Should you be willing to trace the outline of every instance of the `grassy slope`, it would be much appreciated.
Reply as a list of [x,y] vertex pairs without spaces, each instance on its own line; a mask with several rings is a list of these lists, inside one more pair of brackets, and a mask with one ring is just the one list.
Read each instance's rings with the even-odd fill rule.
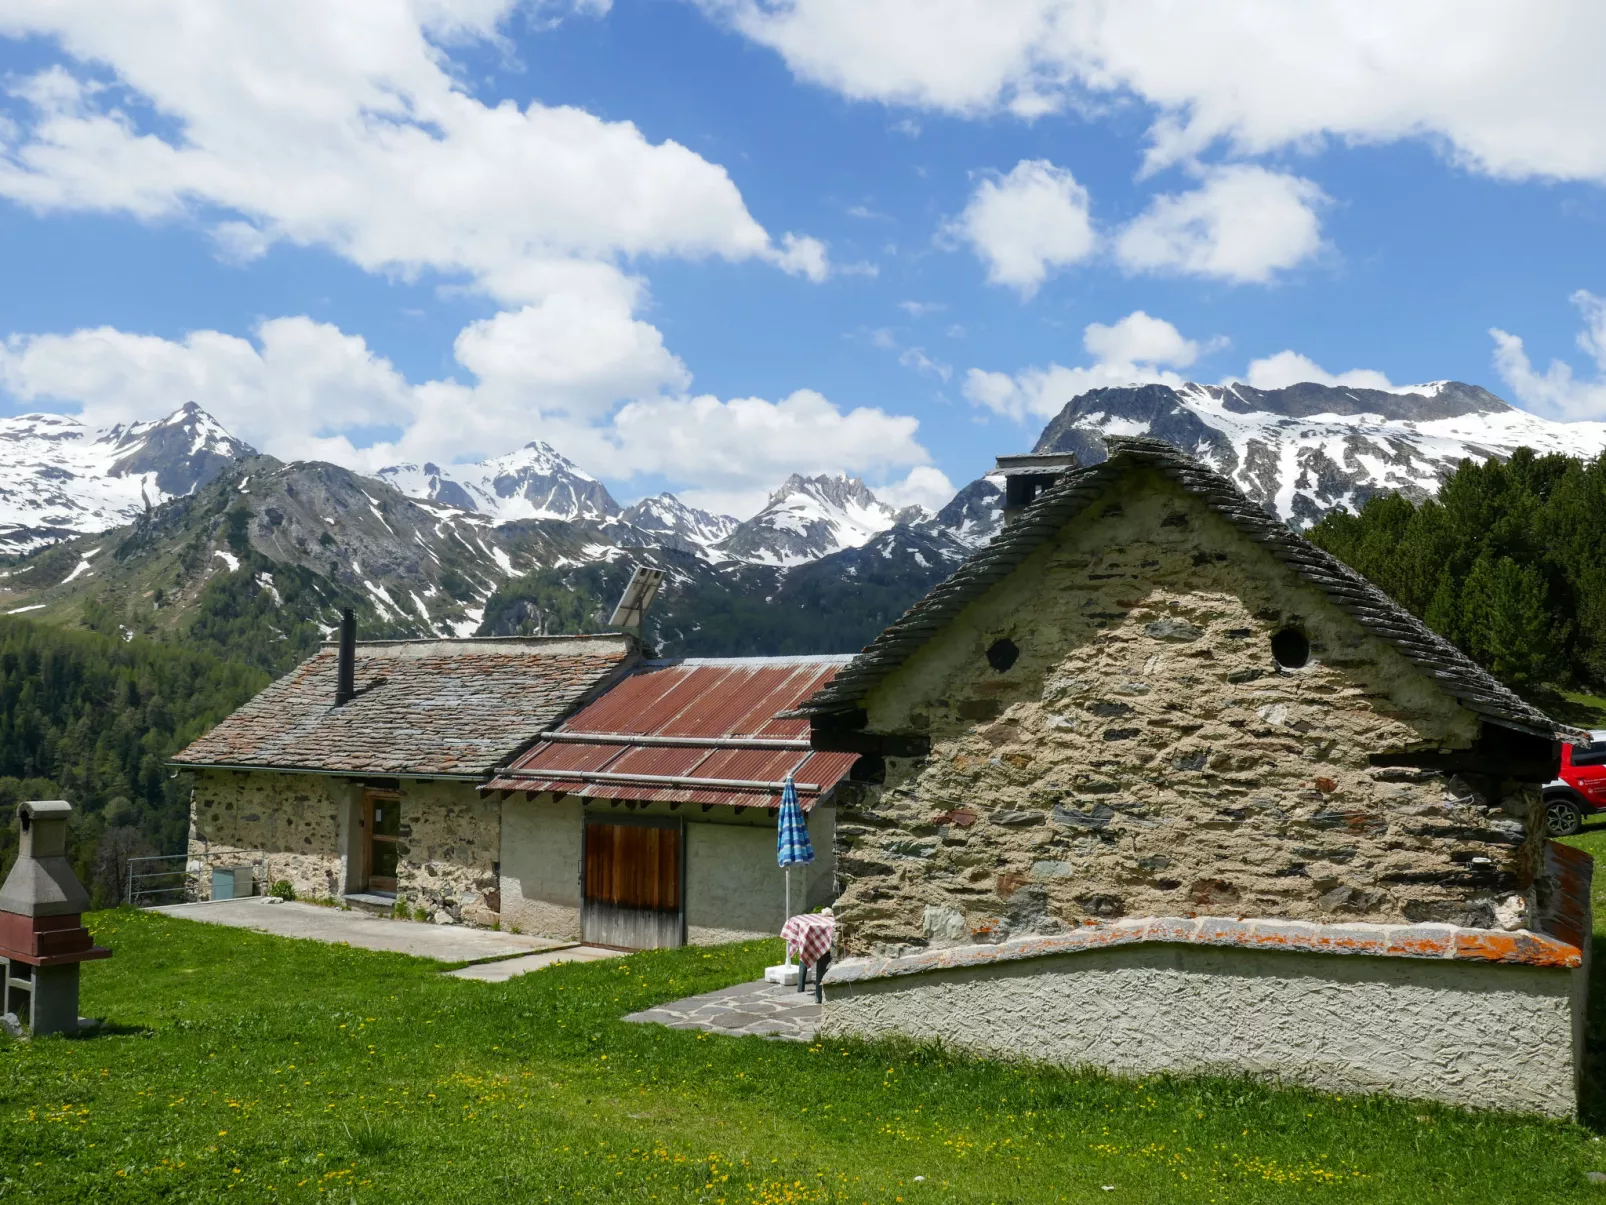
[[643,953],[623,960],[555,968],[496,985],[450,979],[427,961],[260,936],[124,911],[94,916],[96,935],[118,955],[86,970],[85,1010],[119,1026],[107,1037],[0,1044],[0,1200],[33,1201],[582,1201],[951,1201],[1246,1202],[1291,1200],[1500,1202],[1594,1200],[1583,1172],[1606,1165],[1606,1151],[1581,1127],[1378,1099],[1349,1099],[1219,1080],[1141,1082],[975,1062],[885,1045],[796,1045],[628,1025],[619,1016],[639,1007],[750,978],[779,953],[774,943]]

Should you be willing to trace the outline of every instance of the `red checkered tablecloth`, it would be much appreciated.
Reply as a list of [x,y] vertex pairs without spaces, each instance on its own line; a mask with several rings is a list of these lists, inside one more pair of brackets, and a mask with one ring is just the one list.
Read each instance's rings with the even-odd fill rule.
[[788,952],[797,954],[803,964],[811,967],[817,963],[819,958],[830,951],[834,935],[835,921],[833,917],[817,914],[803,914],[791,917],[783,926],[782,935],[787,944]]

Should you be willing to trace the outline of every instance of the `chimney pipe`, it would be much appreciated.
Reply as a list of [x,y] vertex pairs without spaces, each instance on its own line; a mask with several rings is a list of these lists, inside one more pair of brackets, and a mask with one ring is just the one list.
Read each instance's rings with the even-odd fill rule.
[[343,609],[339,641],[335,706],[343,706],[355,696],[354,671],[356,632],[356,621],[354,609]]

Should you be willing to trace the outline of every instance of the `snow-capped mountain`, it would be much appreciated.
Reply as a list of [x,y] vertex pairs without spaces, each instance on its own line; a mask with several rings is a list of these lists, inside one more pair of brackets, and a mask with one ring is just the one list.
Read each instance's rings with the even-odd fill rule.
[[900,511],[878,500],[862,481],[844,474],[806,477],[795,474],[788,478],[757,514],[738,525],[729,536],[715,546],[716,551],[748,563],[788,566],[804,563],[847,548],[859,547],[899,522],[913,522],[926,516],[921,508],[913,507]]
[[256,454],[249,446],[228,434],[216,420],[191,401],[160,420],[96,429],[69,415],[33,414],[0,419],[0,553],[15,555],[79,534],[100,532],[130,521],[148,508],[196,490],[237,460]]
[[704,552],[731,535],[741,523],[730,515],[716,514],[690,506],[671,493],[665,492],[653,497],[644,499],[625,509],[619,516],[619,521],[656,540],[661,546],[681,548],[686,551]]
[[1073,398],[1042,433],[1034,452],[1076,452],[1084,464],[1103,460],[1105,435],[1146,434],[1165,440],[1208,461],[1231,478],[1254,500],[1300,528],[1312,525],[1334,508],[1358,509],[1373,494],[1396,491],[1416,501],[1433,495],[1462,459],[1505,458],[1518,446],[1589,457],[1606,448],[1606,422],[1553,422],[1515,408],[1484,389],[1450,380],[1390,392],[1304,383],[1270,391],[1239,385],[1152,385],[1096,389]]
[[497,523],[529,519],[588,519],[602,521],[618,516],[621,509],[603,484],[545,443],[537,440],[514,452],[477,463],[442,468],[434,463],[397,465],[382,469],[375,475],[408,497],[437,501],[485,514]]

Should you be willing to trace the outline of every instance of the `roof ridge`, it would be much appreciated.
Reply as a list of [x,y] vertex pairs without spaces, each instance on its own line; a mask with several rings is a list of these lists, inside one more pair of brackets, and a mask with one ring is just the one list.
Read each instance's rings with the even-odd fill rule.
[[1562,727],[1525,701],[1351,567],[1310,542],[1247,498],[1233,480],[1161,439],[1135,436],[1107,436],[1107,460],[1065,472],[1008,526],[890,625],[832,680],[802,706],[811,715],[851,710],[878,684],[991,585],[1014,571],[1029,555],[1076,517],[1127,468],[1141,464],[1155,468],[1282,562],[1373,635],[1386,641],[1472,712],[1521,730],[1555,737]]

